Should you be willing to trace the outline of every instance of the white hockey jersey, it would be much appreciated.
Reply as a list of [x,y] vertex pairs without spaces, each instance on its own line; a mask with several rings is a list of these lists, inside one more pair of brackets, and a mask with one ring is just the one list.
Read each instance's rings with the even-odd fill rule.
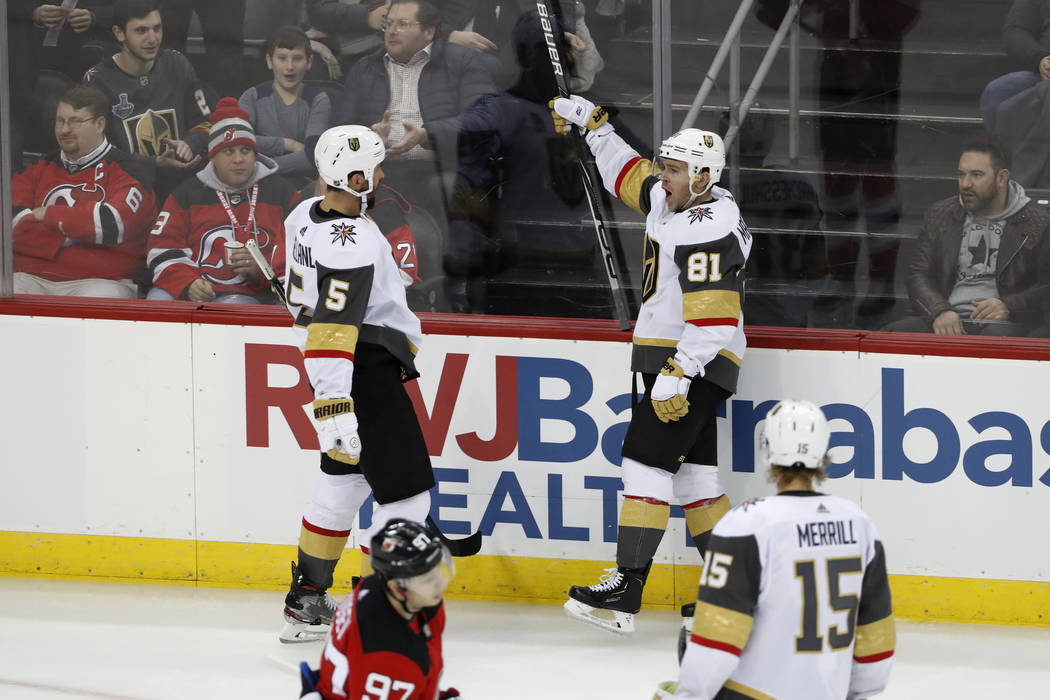
[[746,346],[743,315],[741,311],[744,281],[744,267],[751,250],[752,236],[731,193],[716,185],[711,190],[714,200],[677,212],[670,210],[658,177],[653,175],[651,162],[643,158],[610,129],[591,133],[586,137],[607,190],[646,217],[642,301],[633,336],[632,371],[658,373],[671,355],[689,376],[700,375],[733,393]]
[[798,490],[742,503],[725,515],[714,528],[701,577],[692,633],[680,670],[679,689],[674,697],[691,699],[772,698],[779,700],[837,700],[868,697],[886,688],[895,646],[895,630],[883,548],[873,523],[857,505],[843,498]]
[[420,321],[408,307],[401,276],[387,240],[371,218],[366,215],[351,217],[321,210],[318,205],[322,198],[316,196],[301,203],[285,218],[286,248],[286,288],[289,310],[295,319],[294,328],[310,382],[318,399],[350,397],[354,356],[359,342],[383,346],[400,361],[406,377],[418,376],[413,361],[422,340]]

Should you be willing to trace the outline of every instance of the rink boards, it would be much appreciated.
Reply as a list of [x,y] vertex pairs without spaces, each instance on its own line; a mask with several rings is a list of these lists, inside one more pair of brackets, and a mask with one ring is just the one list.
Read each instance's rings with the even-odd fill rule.
[[[298,353],[280,315],[188,314],[175,311],[142,319],[0,315],[6,343],[0,369],[8,407],[0,426],[9,483],[0,495],[0,572],[198,582],[218,585],[283,587],[317,469],[316,440],[307,407],[311,398]],[[885,543],[899,618],[1048,625],[1050,549],[1044,546],[1050,478],[1050,352],[1016,343],[943,349],[872,335],[847,333],[811,335],[756,328],[742,369],[740,386],[719,420],[719,462],[731,501],[772,492],[755,454],[762,416],[779,397],[808,398],[823,406],[832,420],[834,462],[825,491],[859,501],[874,520]],[[447,534],[460,537],[479,528],[486,535],[481,555],[458,562],[457,596],[558,601],[572,583],[592,583],[613,558],[619,490],[618,453],[628,419],[631,393],[628,338],[595,324],[470,325],[439,318],[426,322],[419,381],[409,384],[438,476],[433,512]],[[688,542],[681,511],[675,508],[646,590],[646,604],[671,606],[695,597],[698,555]],[[357,552],[349,550],[336,575],[343,586],[357,570]]]

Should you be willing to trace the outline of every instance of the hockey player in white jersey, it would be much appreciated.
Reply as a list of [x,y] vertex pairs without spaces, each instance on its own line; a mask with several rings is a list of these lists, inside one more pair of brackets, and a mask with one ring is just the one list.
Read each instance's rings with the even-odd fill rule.
[[763,449],[778,495],[744,502],[724,516],[713,531],[701,576],[694,620],[677,683],[662,683],[653,699],[699,699],[776,698],[780,700],[836,700],[866,698],[886,689],[895,647],[895,629],[883,547],[872,520],[853,502],[813,490],[824,479],[830,433],[824,413],[812,402],[784,400],[775,405],[765,418]]
[[285,601],[282,641],[295,642],[323,638],[330,626],[336,606],[326,592],[358,511],[370,492],[378,503],[370,528],[360,534],[360,542],[369,542],[374,531],[395,516],[423,523],[430,510],[429,489],[436,484],[423,434],[403,382],[418,376],[413,359],[422,340],[420,321],[408,308],[402,277],[386,238],[365,211],[383,177],[384,144],[377,134],[362,125],[336,126],[321,134],[315,149],[315,162],[326,187],[325,195],[304,201],[285,218],[287,302],[314,396],[313,409],[320,446],[321,474],[302,521],[297,564],[292,565],[292,584]]
[[701,554],[706,548],[711,528],[730,507],[717,469],[716,410],[736,389],[737,378],[746,345],[741,307],[744,267],[752,246],[751,235],[730,192],[716,185],[725,164],[724,144],[716,133],[686,128],[663,141],[656,162],[641,158],[608,124],[605,110],[578,96],[551,100],[555,126],[563,132],[575,125],[584,131],[606,189],[646,217],[642,303],[634,331],[631,370],[642,375],[645,395],[635,405],[622,449],[623,504],[618,524],[616,564],[597,585],[571,587],[565,609],[570,615],[617,633],[633,632],[633,615],[640,610],[643,588],[656,551],[666,529],[672,500],[683,506],[691,536]]

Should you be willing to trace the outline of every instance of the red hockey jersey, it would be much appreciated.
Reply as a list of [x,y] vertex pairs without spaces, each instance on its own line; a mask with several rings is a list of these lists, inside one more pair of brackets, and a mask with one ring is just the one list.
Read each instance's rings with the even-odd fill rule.
[[365,578],[337,609],[329,636],[322,654],[320,678],[316,688],[326,700],[349,698],[356,700],[434,700],[438,697],[440,677],[443,669],[442,650],[442,635],[445,624],[444,604],[425,609],[409,621],[400,616],[384,594],[384,581],[373,575]]
[[[14,270],[56,281],[83,279],[133,279],[144,268],[147,233],[156,216],[156,205],[148,163],[113,148],[107,141],[89,160],[70,173],[58,153],[38,160],[12,178],[12,199],[15,213],[13,234]],[[36,220],[32,210],[45,205],[47,209],[44,220]]]
[[244,243],[254,237],[261,251],[279,275],[284,269],[284,218],[299,202],[298,192],[283,178],[269,174],[256,181],[255,227],[249,225],[251,206],[251,185],[246,191],[227,194],[236,227],[219,198],[217,190],[195,177],[184,182],[168,197],[149,236],[147,260],[154,285],[168,292],[177,299],[182,298],[192,282],[200,277],[209,282],[217,295],[236,293],[258,296],[268,293],[269,283],[260,276],[246,278],[226,264],[225,243],[233,239]]

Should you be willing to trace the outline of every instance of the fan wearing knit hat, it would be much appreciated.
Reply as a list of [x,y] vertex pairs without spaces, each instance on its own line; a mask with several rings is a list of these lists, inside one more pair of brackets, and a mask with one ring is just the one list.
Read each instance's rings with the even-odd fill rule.
[[147,299],[184,299],[197,302],[248,303],[272,302],[268,282],[263,278],[246,249],[230,247],[228,255],[226,244],[254,241],[275,269],[283,270],[284,237],[283,220],[299,201],[298,193],[290,183],[276,175],[277,167],[273,160],[258,152],[255,135],[248,113],[240,107],[236,99],[229,97],[221,99],[211,116],[212,124],[209,134],[209,164],[192,178],[181,184],[167,200],[151,233],[147,258],[154,285]]

